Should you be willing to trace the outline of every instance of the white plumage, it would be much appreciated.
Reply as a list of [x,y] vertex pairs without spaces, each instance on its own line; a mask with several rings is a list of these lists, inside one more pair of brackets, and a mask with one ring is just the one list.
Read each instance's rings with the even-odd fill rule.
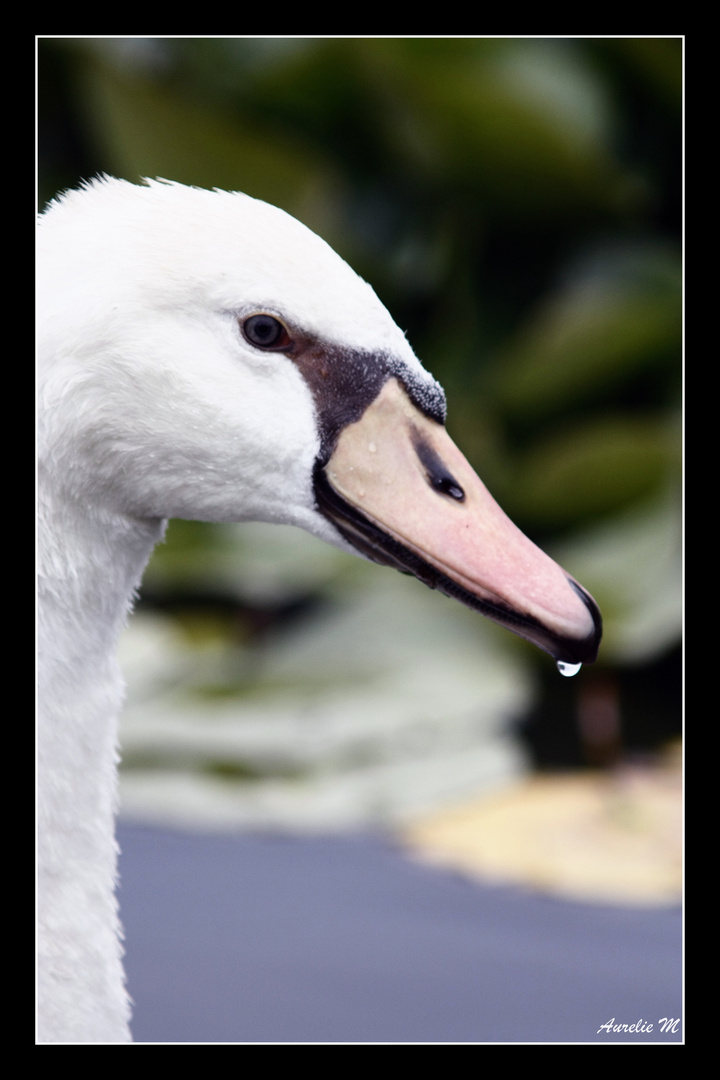
[[[54,202],[41,218],[39,247],[38,410],[39,597],[39,1039],[44,1043],[129,1041],[129,1007],[123,981],[120,930],[114,893],[117,725],[123,690],[114,649],[148,559],[170,516],[216,521],[258,520],[299,525],[322,539],[411,571],[524,635],[559,659],[591,661],[598,647],[599,619],[591,600],[507,521],[443,431],[443,395],[374,293],[322,240],[280,210],[241,194],[204,191],[156,180],[139,186],[105,177]],[[366,423],[388,435],[387,455],[364,456]]]

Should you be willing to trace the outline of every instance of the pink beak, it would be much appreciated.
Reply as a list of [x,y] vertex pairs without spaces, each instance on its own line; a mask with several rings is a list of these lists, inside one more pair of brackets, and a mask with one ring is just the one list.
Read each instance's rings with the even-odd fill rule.
[[396,378],[390,378],[359,420],[343,429],[325,469],[325,483],[318,495],[321,507],[348,541],[373,559],[413,573],[424,582],[465,603],[531,641],[564,664],[591,663],[596,657],[601,634],[601,618],[596,603],[584,589],[533,543],[506,516],[441,425],[420,413]]

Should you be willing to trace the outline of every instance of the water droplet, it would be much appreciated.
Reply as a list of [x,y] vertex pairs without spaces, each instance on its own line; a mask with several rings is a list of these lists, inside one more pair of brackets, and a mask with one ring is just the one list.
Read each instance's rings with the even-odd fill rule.
[[557,667],[560,674],[566,677],[571,677],[577,674],[580,670],[582,666],[582,663],[572,664],[562,661],[557,661]]

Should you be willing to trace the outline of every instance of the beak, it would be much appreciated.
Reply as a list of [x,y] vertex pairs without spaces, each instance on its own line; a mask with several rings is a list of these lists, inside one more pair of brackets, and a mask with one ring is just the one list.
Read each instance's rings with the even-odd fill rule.
[[441,425],[420,413],[396,378],[390,378],[359,420],[344,428],[325,467],[316,469],[315,486],[319,507],[351,545],[371,559],[413,574],[426,584],[470,606],[541,648],[562,664],[576,665],[595,661],[602,632],[601,614],[591,596],[533,543],[506,516]]

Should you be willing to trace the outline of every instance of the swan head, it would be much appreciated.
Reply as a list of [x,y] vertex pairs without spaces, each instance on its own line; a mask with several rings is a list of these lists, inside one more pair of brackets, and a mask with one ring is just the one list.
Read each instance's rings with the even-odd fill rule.
[[283,211],[243,194],[203,190],[163,181],[127,182],[104,177],[58,199],[41,217],[39,266],[40,459],[64,498],[103,513],[139,519],[179,517],[212,521],[260,520],[298,525],[325,540],[396,567],[475,608],[567,663],[592,662],[600,639],[600,614],[590,596],[508,520],[445,431],[445,397],[373,291],[325,242]]

